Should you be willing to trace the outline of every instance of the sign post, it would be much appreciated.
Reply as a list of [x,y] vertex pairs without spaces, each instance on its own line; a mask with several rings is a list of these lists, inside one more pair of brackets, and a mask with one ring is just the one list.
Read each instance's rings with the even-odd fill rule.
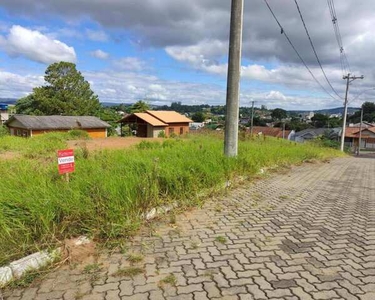
[[65,150],[59,150],[57,154],[58,154],[58,166],[59,174],[61,175],[65,174],[66,180],[68,183],[69,181],[69,174],[75,171],[75,166],[74,153],[73,149],[69,149]]

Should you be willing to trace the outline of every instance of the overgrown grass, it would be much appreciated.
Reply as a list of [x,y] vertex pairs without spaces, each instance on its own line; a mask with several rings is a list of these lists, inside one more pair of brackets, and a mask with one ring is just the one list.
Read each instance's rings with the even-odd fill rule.
[[290,165],[313,159],[327,159],[341,154],[335,150],[307,144],[301,145],[271,138],[250,140],[245,136],[239,144],[239,157],[228,159],[223,156],[223,142],[221,137],[208,136],[195,136],[185,140],[168,139],[161,143],[142,142],[138,147],[132,149],[99,151],[84,155],[76,150],[76,171],[66,183],[57,173],[55,150],[66,146],[66,134],[54,133],[35,138],[25,139],[10,137],[0,138],[0,149],[18,151],[24,154],[18,159],[0,161],[1,178],[0,187],[0,265],[67,237],[87,234],[98,239],[117,239],[129,236],[138,228],[142,220],[141,215],[150,208],[168,202],[176,201],[183,205],[197,205],[203,200],[203,192],[209,193],[224,189],[226,181],[231,180],[237,176],[251,176],[257,173],[259,168]]

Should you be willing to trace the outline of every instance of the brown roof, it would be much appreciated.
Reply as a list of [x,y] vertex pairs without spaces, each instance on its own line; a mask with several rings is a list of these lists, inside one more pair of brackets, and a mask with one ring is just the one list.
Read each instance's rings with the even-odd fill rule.
[[134,113],[134,115],[148,123],[152,125],[153,126],[168,126],[168,125],[164,123],[160,120],[147,113]]
[[[345,131],[345,137],[359,137],[360,128],[356,127],[347,127]],[[375,133],[375,127],[371,127],[369,128],[362,128],[362,132],[367,130],[373,133]]]
[[147,111],[147,113],[155,117],[165,123],[191,123],[194,122],[185,116],[178,113],[174,111]]
[[[274,127],[270,127],[254,126],[253,129],[253,134],[262,134],[267,136],[271,136],[275,137],[282,138],[283,134],[283,130],[282,128]],[[285,130],[284,134],[284,138],[288,138],[288,137],[291,132],[290,130]]]

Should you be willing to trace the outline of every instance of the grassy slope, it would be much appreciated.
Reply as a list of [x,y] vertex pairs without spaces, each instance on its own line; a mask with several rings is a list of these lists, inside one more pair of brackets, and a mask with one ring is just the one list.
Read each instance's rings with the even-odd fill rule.
[[50,134],[28,140],[11,137],[0,138],[0,149],[19,150],[24,155],[20,159],[0,161],[1,176],[0,189],[0,265],[10,260],[66,237],[82,234],[87,234],[102,238],[116,238],[126,236],[139,226],[141,214],[150,207],[171,201],[177,201],[185,205],[193,205],[199,203],[199,195],[204,191],[214,191],[223,187],[225,181],[235,176],[254,175],[263,167],[287,165],[298,163],[308,159],[325,159],[340,155],[336,150],[309,145],[297,145],[288,141],[272,139],[258,139],[241,141],[239,145],[239,157],[235,159],[227,159],[222,155],[223,145],[222,139],[211,136],[196,136],[186,140],[166,140],[163,144],[157,143],[143,142],[135,149],[104,151],[87,153],[83,150],[76,151],[76,172],[72,174],[70,183],[64,182],[57,173],[55,150],[64,147],[67,136],[62,134]]

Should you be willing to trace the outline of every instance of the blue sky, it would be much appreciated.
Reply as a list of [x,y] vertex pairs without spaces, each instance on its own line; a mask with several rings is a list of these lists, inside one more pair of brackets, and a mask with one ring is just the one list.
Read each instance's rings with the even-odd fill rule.
[[[143,99],[153,104],[169,104],[174,101],[180,101],[186,104],[225,104],[229,22],[229,1],[193,0],[189,5],[183,0],[144,0],[142,7],[129,0],[93,0],[90,5],[84,0],[58,2],[48,1],[36,4],[25,0],[4,0],[0,7],[0,97],[20,98],[31,92],[33,87],[44,84],[43,79],[44,70],[51,63],[62,60],[74,62],[103,102],[128,103]],[[269,14],[259,2],[251,9],[245,6],[245,13],[241,92],[241,104],[249,106],[252,100],[271,108],[280,107],[288,109],[315,109],[342,106],[342,99],[332,99],[317,86],[285,40]],[[344,87],[337,46],[325,1],[318,0],[317,5],[308,4],[308,0],[300,1],[326,71],[337,91],[343,95]],[[292,0],[288,5],[275,4],[274,9],[314,74],[328,89],[301,27],[298,16],[293,12]],[[366,13],[368,7],[361,7],[356,13],[361,13],[364,24],[355,34],[346,28],[342,28],[343,40],[348,46],[347,53],[362,51],[366,54],[373,46],[372,21]],[[367,77],[374,78],[364,54],[363,61],[356,56],[353,65],[355,71],[368,71]],[[351,17],[355,1],[350,1],[344,5],[337,5],[343,19]],[[353,88],[353,93],[359,93],[372,84],[364,82]],[[364,93],[367,98],[373,95]]]

